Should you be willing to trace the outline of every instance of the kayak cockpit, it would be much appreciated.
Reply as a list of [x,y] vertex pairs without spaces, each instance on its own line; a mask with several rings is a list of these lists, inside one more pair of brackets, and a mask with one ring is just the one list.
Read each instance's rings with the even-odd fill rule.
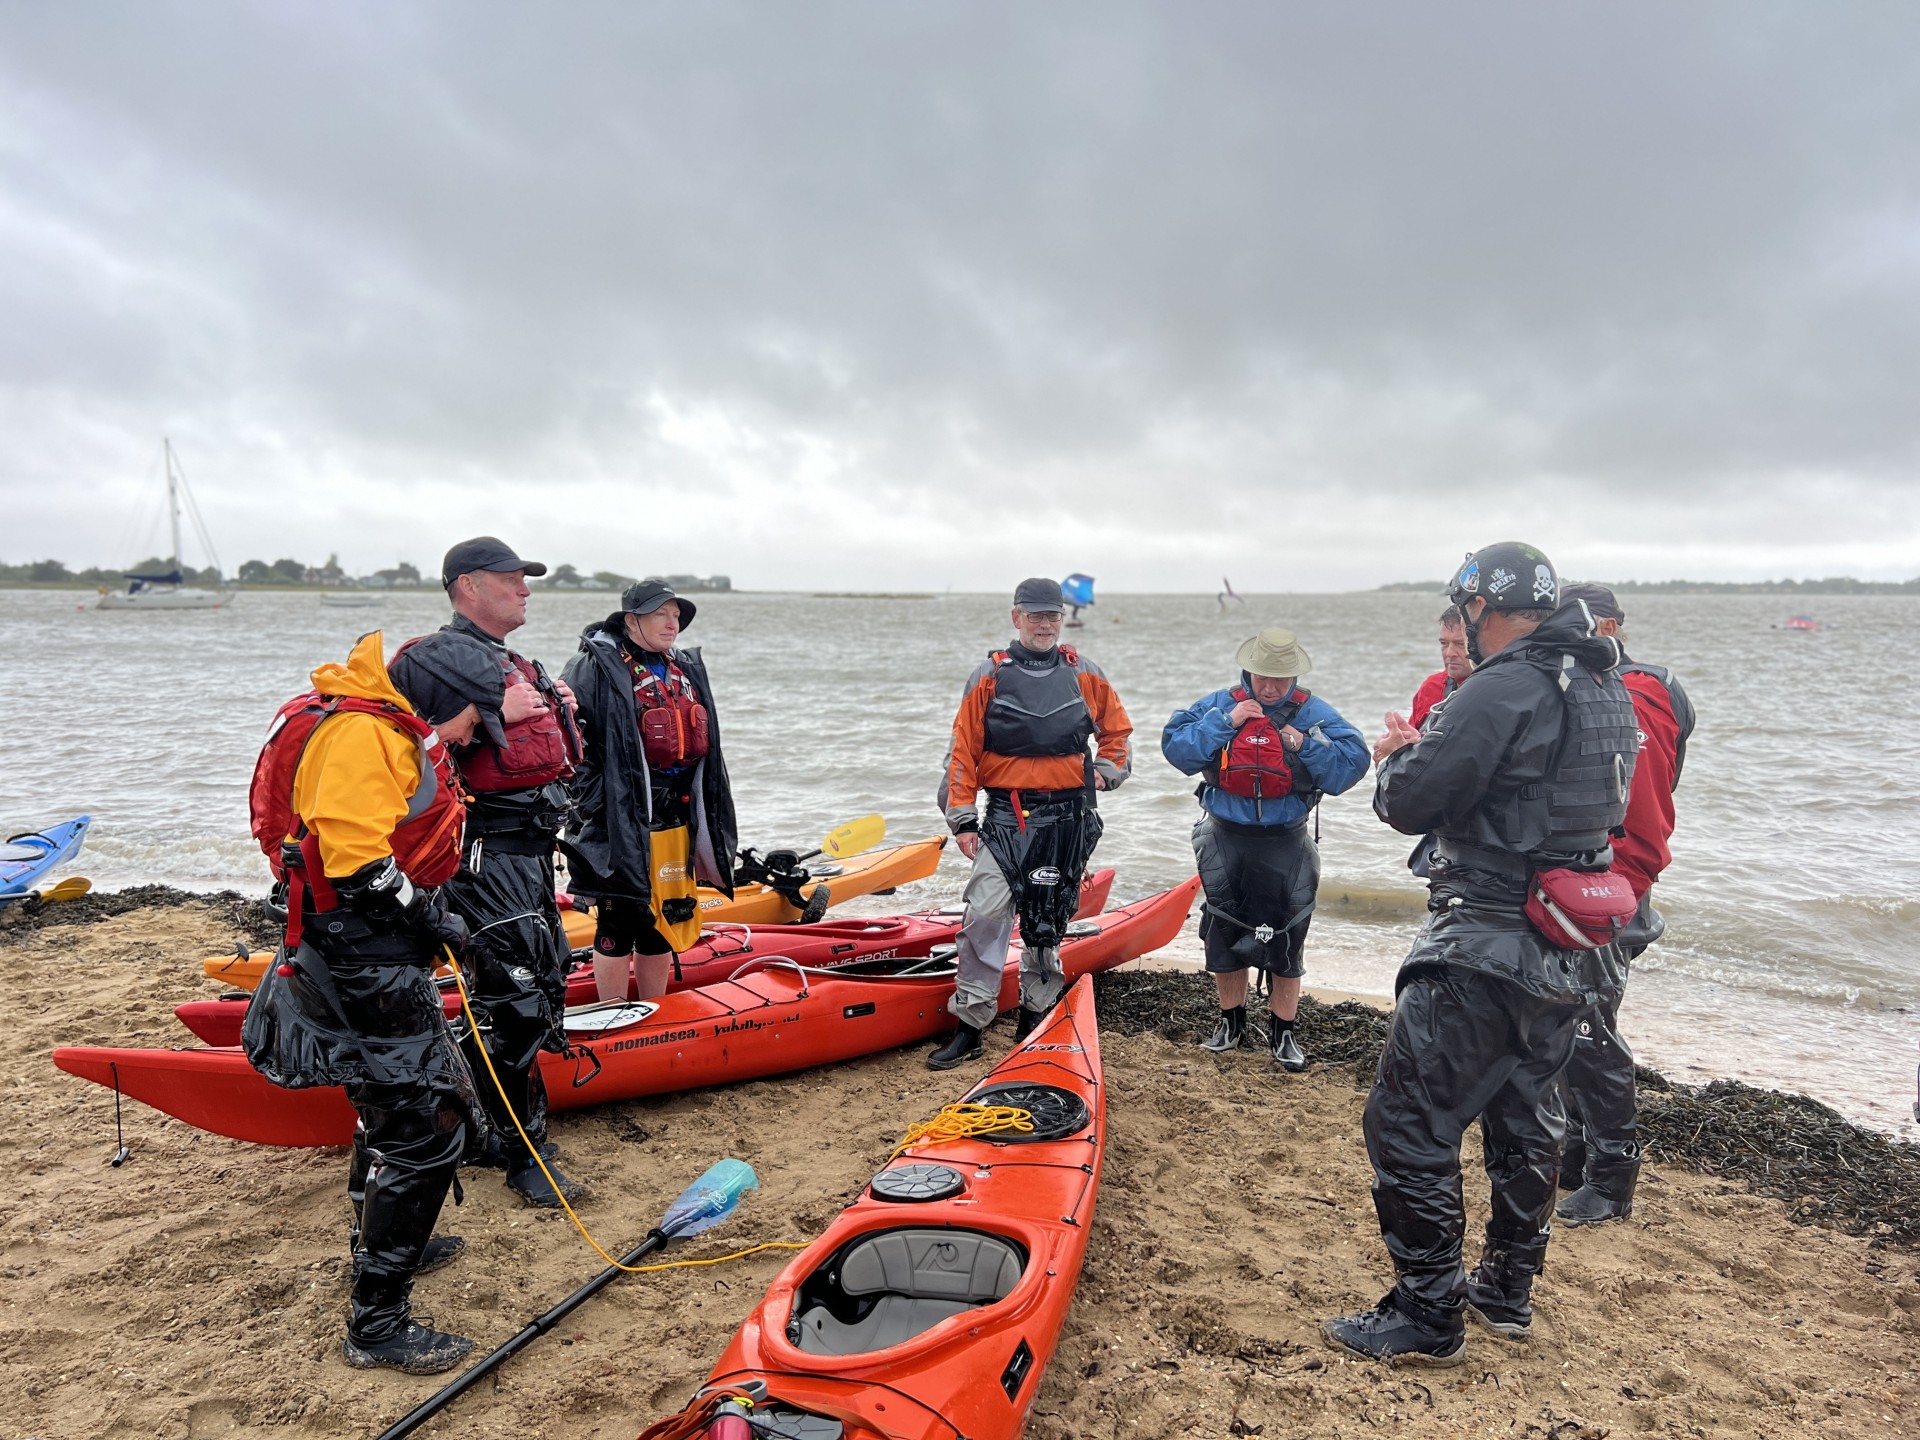
[[797,1288],[786,1339],[799,1350],[816,1355],[860,1355],[902,1344],[952,1316],[1004,1299],[1016,1286],[1028,1263],[1025,1249],[1007,1238],[984,1232],[951,1228],[907,1227],[866,1233],[847,1244]]

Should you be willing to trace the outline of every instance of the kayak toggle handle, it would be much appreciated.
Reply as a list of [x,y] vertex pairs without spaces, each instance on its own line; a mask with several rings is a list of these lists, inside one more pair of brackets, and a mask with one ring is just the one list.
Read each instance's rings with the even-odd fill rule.
[[113,1089],[115,1101],[116,1149],[109,1162],[111,1167],[119,1169],[131,1156],[131,1150],[124,1140],[120,1081],[116,1062],[109,1062],[113,1078]]

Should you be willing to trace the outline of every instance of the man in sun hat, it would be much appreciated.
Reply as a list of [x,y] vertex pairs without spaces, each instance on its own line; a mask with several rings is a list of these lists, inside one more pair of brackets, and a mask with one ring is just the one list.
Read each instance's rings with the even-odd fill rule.
[[[1396,1004],[1363,1119],[1379,1222],[1397,1277],[1377,1307],[1324,1323],[1328,1344],[1375,1360],[1441,1366],[1462,1363],[1468,1314],[1506,1340],[1530,1335],[1532,1285],[1547,1252],[1565,1124],[1555,1087],[1574,1046],[1575,1029],[1608,968],[1599,949],[1548,936],[1531,917],[1535,882],[1545,874],[1593,875],[1603,894],[1613,894],[1610,839],[1625,817],[1637,738],[1634,709],[1617,674],[1618,643],[1598,634],[1584,606],[1560,604],[1558,576],[1548,558],[1533,546],[1502,541],[1467,556],[1449,594],[1461,611],[1475,673],[1418,731],[1395,713],[1375,747],[1377,815],[1403,834],[1433,834],[1428,916],[1396,978]],[[1492,1199],[1482,1258],[1471,1276],[1463,1271],[1462,1137],[1479,1120]]]
[[1206,897],[1199,931],[1222,1011],[1217,1027],[1202,1046],[1219,1053],[1243,1044],[1250,968],[1264,970],[1270,978],[1268,1040],[1272,1058],[1289,1071],[1303,1071],[1307,1062],[1294,1034],[1304,965],[1304,943],[1320,877],[1317,847],[1306,822],[1323,795],[1344,793],[1365,774],[1370,762],[1365,739],[1335,709],[1298,684],[1312,663],[1291,629],[1266,627],[1236,652],[1239,684],[1212,692],[1171,717],[1161,735],[1162,755],[1184,774],[1203,777],[1196,793],[1202,811],[1191,836]]
[[1598,634],[1623,644],[1619,672],[1634,706],[1641,737],[1622,834],[1613,841],[1614,869],[1628,879],[1640,904],[1633,920],[1607,951],[1618,967],[1577,1029],[1572,1056],[1560,1082],[1568,1120],[1567,1148],[1560,1168],[1560,1187],[1571,1192],[1556,1205],[1556,1218],[1573,1227],[1630,1216],[1640,1166],[1633,1056],[1618,1028],[1618,1012],[1631,962],[1665,931],[1665,921],[1651,903],[1651,888],[1670,860],[1669,841],[1675,822],[1674,796],[1695,717],[1687,692],[1669,670],[1625,658],[1624,613],[1612,589],[1592,582],[1562,585],[1562,604],[1584,603]]
[[[930,1068],[945,1070],[982,1054],[981,1035],[996,1017],[1002,975],[1016,917],[1023,941],[1018,1039],[1029,1035],[1066,988],[1057,949],[1077,906],[1082,875],[1102,829],[1094,792],[1115,789],[1131,772],[1131,723],[1113,687],[1095,663],[1059,642],[1065,604],[1059,582],[1031,577],[1016,588],[1011,616],[1016,639],[992,653],[970,675],[954,722],[937,801],[974,871],[964,893],[965,916],[958,939],[956,990],[949,1006],[957,1021],[955,1032],[928,1058]],[[984,819],[976,806],[982,789],[988,797]]]

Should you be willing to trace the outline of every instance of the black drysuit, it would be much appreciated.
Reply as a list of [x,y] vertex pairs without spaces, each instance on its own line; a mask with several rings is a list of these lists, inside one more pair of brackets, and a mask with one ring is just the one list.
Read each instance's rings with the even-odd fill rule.
[[438,991],[430,978],[434,958],[431,940],[397,920],[369,920],[346,908],[308,916],[299,949],[281,957],[294,973],[284,977],[272,966],[248,1010],[242,1040],[251,1061],[267,1079],[288,1089],[341,1084],[358,1114],[348,1191],[355,1217],[353,1241],[356,1269],[349,1333],[359,1342],[376,1343],[392,1338],[408,1321],[411,1281],[469,1140],[487,1134],[472,1076],[449,1031]]
[[1375,812],[1402,833],[1435,836],[1428,919],[1398,974],[1392,1028],[1366,1108],[1365,1131],[1381,1228],[1410,1311],[1442,1324],[1465,1295],[1460,1147],[1466,1126],[1480,1119],[1492,1196],[1487,1250],[1511,1275],[1537,1274],[1545,1251],[1565,1126],[1554,1085],[1572,1050],[1576,1024],[1603,984],[1602,952],[1557,949],[1533,929],[1522,913],[1531,873],[1564,864],[1588,869],[1606,864],[1609,832],[1624,816],[1638,732],[1631,703],[1614,670],[1619,654],[1613,641],[1592,636],[1585,610],[1573,604],[1554,613],[1530,634],[1490,657],[1432,719],[1420,739],[1389,756],[1378,771]]

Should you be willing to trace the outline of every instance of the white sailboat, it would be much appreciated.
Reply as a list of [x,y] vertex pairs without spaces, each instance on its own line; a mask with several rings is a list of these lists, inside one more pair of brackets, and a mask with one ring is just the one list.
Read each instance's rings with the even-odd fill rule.
[[[107,610],[167,610],[223,608],[232,602],[235,592],[222,584],[213,589],[187,583],[181,570],[181,522],[183,493],[191,506],[191,497],[169,441],[163,439],[171,545],[171,571],[151,574],[129,574],[126,590],[102,590],[96,608]],[[217,574],[220,564],[195,508],[193,512],[197,531]]]

